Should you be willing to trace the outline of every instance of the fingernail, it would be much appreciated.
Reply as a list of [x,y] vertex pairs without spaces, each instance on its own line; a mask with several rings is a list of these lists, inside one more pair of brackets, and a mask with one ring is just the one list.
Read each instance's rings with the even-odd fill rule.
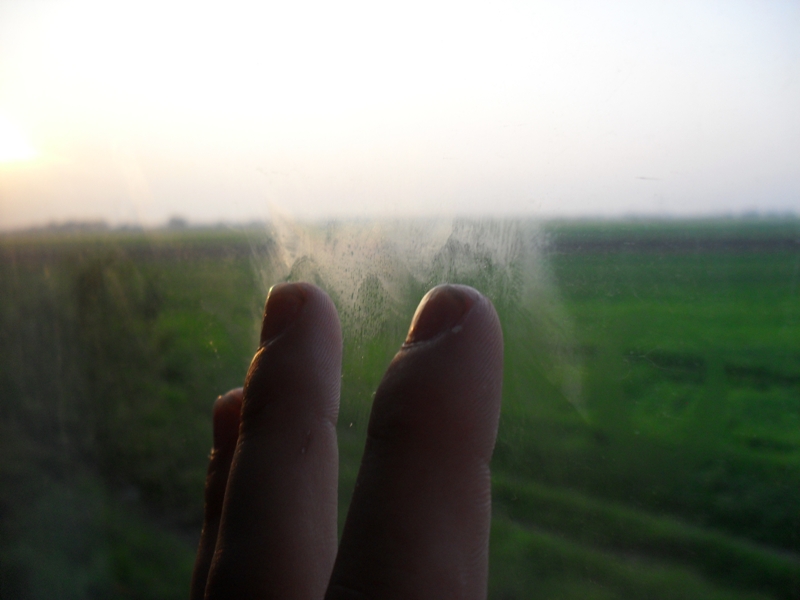
[[260,339],[262,346],[282,334],[297,317],[306,301],[306,293],[302,286],[294,283],[283,283],[273,286],[269,291],[265,306],[265,310]]
[[447,331],[451,330],[459,324],[472,306],[475,300],[475,292],[464,286],[442,285],[430,290],[420,303],[413,318],[405,343],[410,344],[429,340]]

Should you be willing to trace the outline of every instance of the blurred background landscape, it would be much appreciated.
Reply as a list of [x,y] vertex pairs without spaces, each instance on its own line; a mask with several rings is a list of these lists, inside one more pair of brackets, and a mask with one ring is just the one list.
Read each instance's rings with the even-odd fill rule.
[[321,284],[337,304],[346,340],[340,425],[342,518],[358,467],[372,392],[405,333],[415,306],[429,287],[444,281],[472,284],[493,299],[503,322],[506,347],[503,415],[495,459],[490,595],[494,599],[800,599],[800,110],[800,4],[792,0],[640,0],[328,2],[141,0],[0,0],[0,599],[185,598],[200,524],[212,401],[241,382],[255,347],[265,295],[274,282],[303,279]]
[[[341,295],[321,251],[295,260],[288,271],[280,262],[279,232],[260,225],[242,229],[178,228],[144,231],[41,231],[0,236],[0,481],[0,595],[4,598],[185,598],[201,521],[203,480],[210,443],[210,408],[215,396],[241,384],[255,345],[268,280],[311,279],[328,289],[344,317],[345,341],[343,392],[339,428],[341,452],[340,522],[344,516],[360,460],[372,391],[402,340],[416,302],[430,285],[443,281],[470,283],[494,298],[507,340],[502,424],[493,466],[493,511],[490,598],[666,598],[794,599],[800,595],[800,220],[729,219],[697,221],[554,221],[543,224],[453,222],[431,254],[426,279],[398,272],[385,246],[368,255],[386,276],[364,275],[351,300]],[[307,229],[327,248],[366,240],[363,227],[327,224]],[[535,262],[519,247],[526,238],[538,240]],[[537,289],[525,293],[525,277]]]

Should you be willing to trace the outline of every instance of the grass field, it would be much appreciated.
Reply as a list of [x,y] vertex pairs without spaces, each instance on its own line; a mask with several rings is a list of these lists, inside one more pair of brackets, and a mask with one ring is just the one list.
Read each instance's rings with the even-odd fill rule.
[[[551,222],[539,229],[536,262],[498,265],[479,253],[470,255],[479,269],[453,271],[446,244],[433,258],[434,275],[405,281],[400,302],[375,278],[364,279],[358,289],[358,306],[381,316],[346,320],[343,392],[339,428],[341,454],[340,509],[343,520],[360,459],[372,391],[402,338],[413,308],[427,286],[452,275],[493,295],[504,326],[506,349],[503,414],[493,468],[494,515],[491,548],[490,597],[498,599],[800,599],[800,220],[787,221]],[[240,384],[255,347],[266,284],[283,276],[273,264],[276,243],[262,231],[191,230],[179,231],[6,234],[0,242],[0,598],[185,598],[202,511],[202,486],[210,440],[210,405],[216,395]],[[511,293],[525,277],[549,289],[546,295]],[[314,276],[313,264],[302,263],[289,276]],[[352,306],[331,291],[343,314],[355,314]]]

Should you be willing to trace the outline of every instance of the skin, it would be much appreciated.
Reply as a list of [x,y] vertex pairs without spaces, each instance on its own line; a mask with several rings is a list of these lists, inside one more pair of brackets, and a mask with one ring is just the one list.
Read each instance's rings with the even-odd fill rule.
[[252,362],[243,387],[221,396],[214,405],[214,442],[206,483],[204,524],[192,581],[191,599],[256,598],[307,599],[486,598],[489,530],[491,514],[490,464],[499,418],[503,354],[502,331],[492,303],[471,287],[446,285],[431,289],[416,310],[407,339],[390,364],[375,395],[364,454],[342,539],[337,551],[337,502],[338,456],[336,436],[341,365],[341,332],[334,305],[323,291],[308,283],[275,285],[267,299],[260,346]]

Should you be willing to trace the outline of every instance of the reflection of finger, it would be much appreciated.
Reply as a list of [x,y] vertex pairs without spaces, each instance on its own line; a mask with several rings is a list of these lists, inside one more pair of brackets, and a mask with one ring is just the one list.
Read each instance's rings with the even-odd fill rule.
[[207,576],[215,548],[227,481],[239,430],[242,401],[242,388],[237,388],[216,399],[213,410],[213,437],[214,441],[209,463],[206,481],[205,494],[204,522],[193,573],[190,600],[200,600],[204,598]]
[[495,442],[500,404],[503,353],[501,325],[489,300],[466,286],[440,286],[428,293],[417,310],[406,342],[391,364],[377,392],[370,419],[367,444],[342,539],[327,598],[480,598],[486,595],[491,496],[489,463]]
[[335,308],[325,293],[311,284],[282,284],[274,287],[268,296],[260,346],[250,366],[243,392],[242,422],[227,487],[216,550],[207,585],[206,598],[311,598],[323,596],[335,556],[338,462],[335,427],[338,411],[341,358],[341,332]]

